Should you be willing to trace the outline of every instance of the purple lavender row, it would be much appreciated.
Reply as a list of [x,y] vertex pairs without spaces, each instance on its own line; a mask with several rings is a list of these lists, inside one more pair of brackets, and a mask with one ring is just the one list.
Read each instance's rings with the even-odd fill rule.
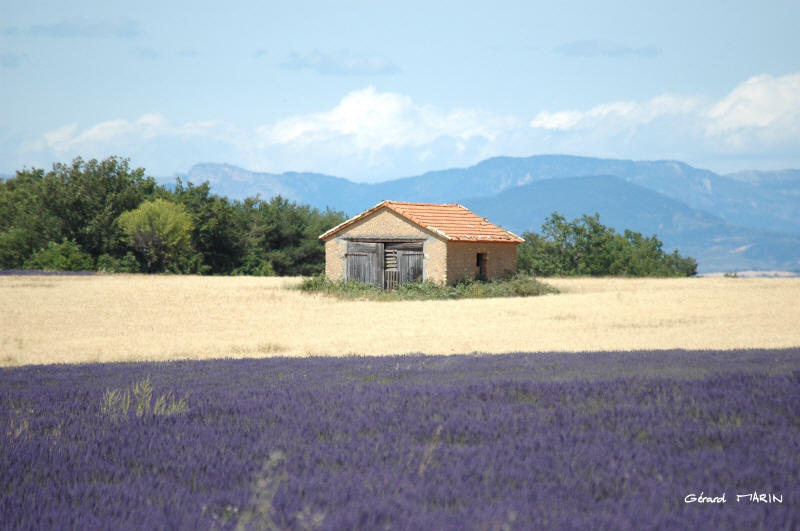
[[[25,367],[0,370],[0,525],[3,529],[168,528],[229,529],[239,528],[398,529],[590,528],[628,529],[663,528],[797,529],[800,524],[800,349],[721,352],[651,352],[239,360]],[[735,497],[747,493],[769,494],[768,503]],[[725,494],[726,503],[696,503],[700,494],[712,501]]]

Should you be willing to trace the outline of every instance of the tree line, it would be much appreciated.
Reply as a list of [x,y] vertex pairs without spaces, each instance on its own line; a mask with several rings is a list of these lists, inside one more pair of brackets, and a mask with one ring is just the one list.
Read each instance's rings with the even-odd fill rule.
[[[300,205],[279,196],[266,200],[257,196],[233,201],[212,193],[208,182],[198,185],[178,179],[172,188],[160,185],[141,168],[130,169],[129,160],[111,156],[103,161],[75,159],[70,164],[56,163],[50,172],[35,168],[16,171],[16,176],[0,182],[0,269],[96,270],[114,272],[273,275],[315,275],[324,271],[324,246],[317,236],[347,219],[343,212]],[[698,268],[693,258],[680,256],[677,251],[666,253],[660,240],[627,230],[620,234],[600,223],[598,214],[569,221],[555,212],[543,224],[541,234],[523,232],[524,242],[518,246],[518,270],[535,275],[691,276]]]
[[268,200],[256,197],[233,201],[212,193],[208,182],[198,185],[178,179],[172,188],[160,185],[141,168],[131,169],[127,159],[111,157],[101,161],[75,159],[69,164],[57,163],[49,173],[41,169],[24,169],[0,183],[0,269],[100,270],[118,272],[273,275],[315,275],[324,270],[324,247],[317,236],[346,219],[344,213],[327,209],[323,211],[295,203],[279,196]]

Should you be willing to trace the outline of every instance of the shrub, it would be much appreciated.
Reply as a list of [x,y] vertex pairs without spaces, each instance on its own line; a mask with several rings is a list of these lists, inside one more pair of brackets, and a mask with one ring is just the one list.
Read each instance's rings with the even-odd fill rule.
[[24,264],[24,269],[34,269],[64,271],[88,271],[93,269],[92,259],[87,253],[83,252],[75,242],[66,240],[61,243],[49,242],[46,248],[41,249],[33,254]]
[[109,273],[136,273],[141,271],[141,266],[133,253],[129,251],[122,258],[118,259],[108,254],[104,254],[98,257],[95,270]]
[[119,267],[119,260],[118,260],[106,253],[101,255],[97,258],[96,267],[97,271],[106,272],[116,272]]
[[299,286],[301,291],[322,293],[345,299],[365,299],[391,301],[402,300],[427,300],[531,296],[558,293],[557,289],[539,281],[529,275],[516,275],[506,279],[491,281],[462,281],[454,286],[445,286],[429,281],[414,282],[402,285],[388,293],[376,286],[353,281],[332,282],[324,274],[305,279]]
[[141,266],[135,255],[131,252],[127,252],[120,260],[117,272],[124,273],[135,273],[141,271]]

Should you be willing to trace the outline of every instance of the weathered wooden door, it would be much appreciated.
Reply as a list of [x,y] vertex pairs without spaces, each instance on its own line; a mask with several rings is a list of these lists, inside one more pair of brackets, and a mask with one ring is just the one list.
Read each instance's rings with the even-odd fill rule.
[[352,280],[375,285],[387,290],[393,289],[398,285],[421,280],[423,276],[423,265],[424,257],[421,244],[414,243],[355,242],[351,241],[347,243],[346,262],[346,280]]
[[398,283],[402,285],[406,283],[422,280],[423,272],[423,253],[421,249],[417,250],[410,250],[404,249],[397,251],[398,277]]
[[382,287],[383,283],[381,261],[379,255],[379,250],[382,254],[382,245],[375,243],[348,242],[346,256],[346,280],[353,280]]

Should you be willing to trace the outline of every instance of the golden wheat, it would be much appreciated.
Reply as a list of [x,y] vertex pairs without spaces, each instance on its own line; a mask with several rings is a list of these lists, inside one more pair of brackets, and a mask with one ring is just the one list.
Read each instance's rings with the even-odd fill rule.
[[86,277],[0,277],[0,365],[242,357],[328,355],[378,355],[419,352],[446,353],[537,351],[580,351],[681,348],[694,349],[772,348],[800,346],[800,279],[689,278],[685,279],[549,279],[562,294],[528,298],[382,302],[340,300],[290,289],[299,279],[275,278],[111,275]]

